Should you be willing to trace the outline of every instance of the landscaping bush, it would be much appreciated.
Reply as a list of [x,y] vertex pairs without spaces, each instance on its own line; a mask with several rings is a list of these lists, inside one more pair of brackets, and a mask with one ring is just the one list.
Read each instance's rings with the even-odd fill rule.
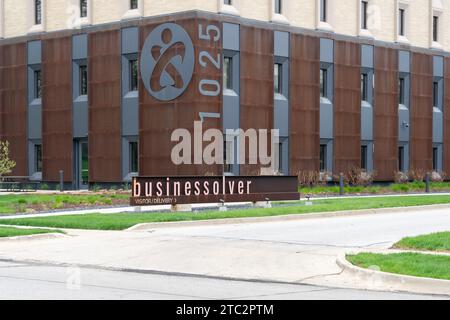
[[302,187],[312,187],[318,185],[322,183],[321,179],[321,175],[320,172],[316,171],[301,171],[298,173],[298,177],[299,185]]
[[443,172],[439,172],[433,171],[431,175],[431,181],[434,182],[441,182],[445,181],[446,175],[447,174]]
[[[376,175],[376,172],[368,172],[358,167],[352,167],[351,169],[344,173],[344,182],[346,185],[353,186],[368,186],[372,184],[374,179]],[[335,180],[339,182],[339,176],[335,176]]]
[[409,172],[409,176],[411,180],[416,181],[423,182],[425,179],[426,174],[426,170],[422,169],[417,169],[411,169]]
[[395,183],[400,184],[408,183],[409,181],[409,177],[407,173],[401,172],[399,171],[394,174],[394,179]]

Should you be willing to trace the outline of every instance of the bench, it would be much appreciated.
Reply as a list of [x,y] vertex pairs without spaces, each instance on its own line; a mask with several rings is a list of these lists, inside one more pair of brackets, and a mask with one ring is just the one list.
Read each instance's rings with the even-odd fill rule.
[[5,177],[1,177],[0,180],[0,189],[4,189],[8,192],[22,192],[37,191],[38,188],[40,184],[40,182],[34,181],[30,181],[30,177],[20,176],[7,176]]

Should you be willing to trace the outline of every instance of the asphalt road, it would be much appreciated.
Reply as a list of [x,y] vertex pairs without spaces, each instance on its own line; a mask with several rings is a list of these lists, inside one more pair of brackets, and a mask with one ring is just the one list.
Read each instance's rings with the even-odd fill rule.
[[314,299],[326,300],[339,299],[442,299],[438,296],[380,292],[346,289],[339,289],[315,286],[256,282],[236,281],[197,277],[184,277],[168,275],[143,274],[128,272],[109,271],[81,268],[71,268],[4,262],[0,262],[0,299],[67,299],[71,300],[88,299],[123,299],[202,300],[216,299],[225,300],[278,300],[299,299],[303,300]]
[[[4,262],[0,264],[0,299],[44,299],[260,299],[393,299],[436,298],[436,296],[413,295],[388,292],[383,283],[362,281],[346,276],[336,264],[336,257],[352,251],[385,250],[401,238],[445,230],[450,230],[450,209],[429,209],[421,211],[373,214],[348,217],[316,218],[308,220],[165,228],[136,232],[106,232],[69,230],[69,236],[42,240],[14,240],[0,241],[0,260],[9,259],[25,263],[14,263]],[[156,271],[163,274],[146,274],[100,270],[94,267]],[[51,266],[55,264],[80,265],[87,268],[77,269]],[[253,279],[254,282],[224,280],[224,278]],[[289,282],[294,284],[282,284],[268,283],[262,280]],[[39,261],[43,266],[30,264],[23,261]],[[68,279],[76,285],[67,287]],[[382,292],[362,290],[368,288]],[[187,274],[181,278],[177,273]]]

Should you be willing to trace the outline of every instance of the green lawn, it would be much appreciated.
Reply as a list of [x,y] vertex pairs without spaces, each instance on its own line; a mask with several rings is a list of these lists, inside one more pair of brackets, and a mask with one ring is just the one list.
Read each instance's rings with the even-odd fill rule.
[[381,208],[416,206],[421,205],[444,204],[450,203],[450,196],[414,196],[410,197],[391,197],[369,198],[315,200],[313,206],[306,206],[300,203],[290,206],[282,206],[269,209],[249,209],[233,210],[226,212],[213,211],[209,212],[183,213],[142,213],[102,214],[77,215],[46,217],[13,219],[1,220],[1,224],[43,227],[108,230],[123,230],[140,223],[203,220],[230,218],[259,217],[298,214],[303,214],[323,212],[332,212],[350,210]]
[[379,267],[381,271],[390,273],[438,279],[450,280],[450,256],[429,255],[417,253],[382,254],[362,253],[357,255],[351,255],[347,256],[347,260],[353,264],[360,267],[365,268]]
[[62,231],[58,230],[38,229],[22,229],[11,227],[0,227],[0,238],[10,237],[25,236],[38,234],[57,233],[63,233]]
[[125,204],[129,202],[129,195],[125,194],[97,194],[77,195],[61,194],[63,195],[51,194],[26,194],[22,195],[0,195],[0,214],[7,214],[24,212],[28,209],[32,209],[36,211],[42,211],[55,210],[67,208],[95,206],[94,205],[108,206],[119,203]]
[[[347,186],[343,189],[345,194],[388,194],[397,193],[420,192],[425,192],[425,182],[413,182],[402,184],[378,185],[373,185],[365,187],[363,186]],[[337,185],[335,186],[317,186],[310,188],[300,188],[299,190],[302,194],[321,195],[339,195],[339,186]],[[430,185],[431,192],[450,192],[450,182],[431,182]]]
[[411,237],[405,238],[400,241],[394,245],[394,248],[401,249],[423,250],[427,251],[431,251],[450,252],[450,232],[441,232],[415,237]]

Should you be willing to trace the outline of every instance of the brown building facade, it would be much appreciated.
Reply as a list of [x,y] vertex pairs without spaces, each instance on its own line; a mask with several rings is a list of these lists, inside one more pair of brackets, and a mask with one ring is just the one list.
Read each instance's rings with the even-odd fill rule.
[[[279,129],[279,144],[268,149],[277,149],[277,170],[283,174],[298,175],[306,171],[326,172],[337,174],[356,168],[376,173],[375,181],[393,181],[396,172],[414,170],[450,171],[449,97],[450,61],[446,53],[326,33],[202,12],[190,12],[144,19],[0,41],[0,139],[11,142],[11,158],[18,163],[12,174],[47,183],[57,183],[63,170],[65,183],[73,189],[86,188],[95,184],[121,184],[130,181],[132,176],[207,175],[256,175],[267,172],[261,163],[249,164],[250,156],[246,151],[246,164],[200,164],[194,153],[189,164],[177,164],[172,161],[172,149],[177,143],[172,135],[176,129],[183,129],[194,136],[195,121],[201,123],[203,131],[213,128],[221,130],[225,137],[230,130]],[[236,163],[240,154],[225,144],[224,157],[232,155]],[[199,141],[202,151],[209,143]],[[192,151],[198,142],[191,141]]]

